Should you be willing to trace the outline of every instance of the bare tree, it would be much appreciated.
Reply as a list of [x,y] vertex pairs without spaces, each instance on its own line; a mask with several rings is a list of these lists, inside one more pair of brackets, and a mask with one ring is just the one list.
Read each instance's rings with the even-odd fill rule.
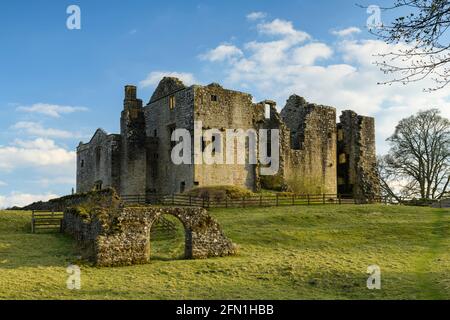
[[441,199],[448,193],[450,181],[450,121],[440,115],[440,111],[436,109],[422,111],[408,118],[401,120],[397,126],[394,134],[387,140],[391,146],[389,154],[379,160],[379,171],[383,190],[386,195],[399,199],[399,197],[416,197],[426,200],[436,200]]
[[450,1],[446,0],[395,0],[394,6],[383,10],[397,10],[405,13],[393,21],[390,25],[386,25],[372,32],[389,44],[407,44],[404,46],[400,45],[398,49],[389,53],[377,55],[382,59],[376,63],[384,73],[393,75],[393,79],[382,84],[390,84],[396,82],[406,84],[429,78],[435,81],[435,86],[424,89],[429,92],[445,87],[450,81],[450,43],[445,34],[450,25]]

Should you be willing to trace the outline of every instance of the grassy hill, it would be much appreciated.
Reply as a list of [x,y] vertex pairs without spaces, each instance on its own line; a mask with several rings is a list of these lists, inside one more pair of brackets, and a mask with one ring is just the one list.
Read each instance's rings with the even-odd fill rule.
[[[220,222],[225,232],[240,248],[239,255],[234,257],[191,261],[158,259],[146,265],[118,268],[96,268],[80,262],[82,277],[82,290],[72,291],[66,289],[66,267],[77,260],[72,240],[61,234],[29,234],[30,213],[18,212],[0,212],[0,299],[450,299],[450,210],[423,208],[369,205],[365,206],[343,206],[324,206],[212,210],[211,214]],[[374,264],[380,265],[382,272],[382,290],[372,292],[366,288],[367,267]],[[154,242],[158,257],[164,248],[163,237]],[[172,238],[170,245],[176,247]]]

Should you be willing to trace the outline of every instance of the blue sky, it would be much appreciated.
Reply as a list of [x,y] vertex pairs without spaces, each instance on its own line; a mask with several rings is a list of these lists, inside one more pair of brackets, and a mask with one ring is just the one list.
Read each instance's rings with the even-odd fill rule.
[[[373,66],[373,54],[387,47],[368,33],[366,23],[369,16],[365,9],[356,6],[354,0],[278,1],[265,0],[225,1],[61,1],[20,1],[2,3],[0,14],[0,206],[22,205],[30,201],[69,193],[75,184],[75,149],[80,140],[87,141],[99,126],[110,132],[118,132],[124,84],[139,85],[139,97],[148,102],[158,79],[164,74],[179,75],[187,84],[221,82],[227,87],[252,93],[256,100],[275,99],[281,108],[290,94],[297,93],[312,102],[336,106],[338,111],[351,108],[360,113],[377,117],[378,149],[381,154],[388,147],[384,142],[398,120],[420,109],[433,106],[448,110],[448,89],[432,95],[421,92],[421,85],[405,87],[380,87],[375,84],[385,76]],[[67,30],[67,7],[74,4],[81,8],[81,30]],[[375,4],[383,7],[391,1],[359,1],[361,5]],[[382,20],[392,18],[384,13]]]

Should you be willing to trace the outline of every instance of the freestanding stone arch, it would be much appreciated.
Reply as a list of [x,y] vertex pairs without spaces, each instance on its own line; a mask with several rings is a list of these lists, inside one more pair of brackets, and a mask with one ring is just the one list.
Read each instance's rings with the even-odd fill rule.
[[119,266],[148,263],[150,257],[151,240],[150,235],[152,226],[161,215],[167,214],[177,217],[185,227],[185,256],[189,259],[200,259],[231,255],[236,254],[236,247],[223,233],[218,223],[204,209],[198,208],[136,207],[138,208],[123,208],[106,213],[104,209],[99,209],[87,219],[76,209],[66,210],[64,217],[64,232],[74,235],[81,244],[89,259],[99,266]]

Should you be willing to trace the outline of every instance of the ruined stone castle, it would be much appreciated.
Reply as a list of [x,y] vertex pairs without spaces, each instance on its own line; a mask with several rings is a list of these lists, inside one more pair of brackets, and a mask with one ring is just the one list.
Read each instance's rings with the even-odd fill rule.
[[[250,94],[225,89],[218,84],[185,86],[179,79],[166,77],[159,84],[147,105],[137,98],[136,86],[125,86],[124,107],[121,116],[121,134],[108,134],[102,129],[97,130],[90,142],[80,143],[77,149],[77,192],[113,187],[120,195],[142,195],[150,193],[165,194],[181,193],[195,187],[226,185],[243,187],[256,191],[261,189],[290,190],[304,194],[336,194],[349,195],[369,201],[379,195],[379,182],[376,169],[375,130],[374,119],[358,115],[352,111],[344,111],[337,125],[335,108],[309,103],[297,95],[291,96],[281,113],[277,113],[276,102],[266,100],[255,104]],[[278,129],[280,133],[280,166],[277,176],[261,176],[257,164],[186,164],[176,165],[171,160],[171,154],[174,144],[170,138],[175,129],[186,129],[193,134],[195,121],[203,123],[203,130],[215,128],[220,130],[231,129]]]

